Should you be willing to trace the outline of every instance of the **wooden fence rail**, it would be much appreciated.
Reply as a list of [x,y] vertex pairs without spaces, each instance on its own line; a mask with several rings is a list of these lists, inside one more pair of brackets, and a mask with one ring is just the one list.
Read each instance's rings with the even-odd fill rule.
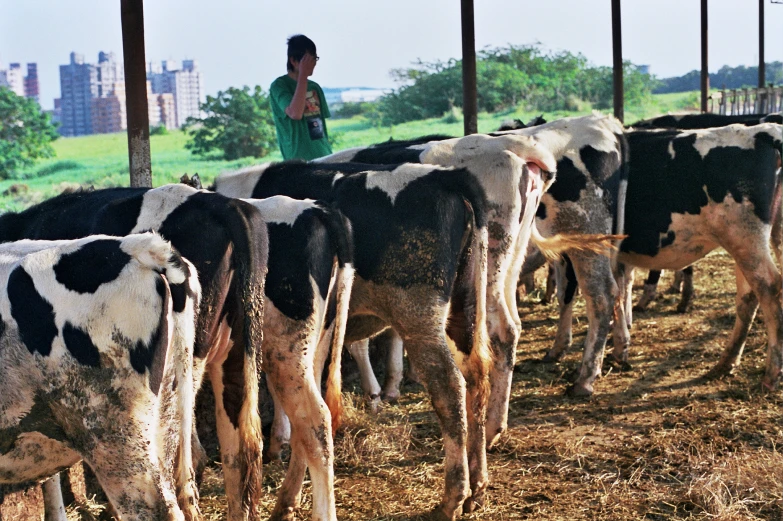
[[783,111],[783,86],[774,87],[771,83],[768,87],[764,87],[723,90],[712,93],[708,99],[708,112],[725,115],[762,114]]

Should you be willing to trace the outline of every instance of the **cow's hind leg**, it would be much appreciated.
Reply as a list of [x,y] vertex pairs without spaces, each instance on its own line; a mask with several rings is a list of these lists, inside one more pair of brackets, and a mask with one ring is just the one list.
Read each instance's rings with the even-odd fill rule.
[[572,259],[574,271],[579,282],[582,293],[586,301],[588,317],[588,330],[584,345],[583,357],[575,383],[567,389],[568,394],[578,396],[590,396],[593,392],[593,383],[600,376],[606,342],[611,328],[615,301],[618,294],[618,290],[611,267],[610,258],[589,254],[587,255],[574,255]]
[[420,376],[431,398],[432,404],[440,423],[443,435],[445,455],[444,469],[445,475],[445,493],[441,504],[434,512],[435,518],[452,521],[461,514],[463,503],[470,493],[466,444],[467,439],[466,400],[465,383],[450,351],[444,334],[432,333],[432,337],[409,337],[403,334],[409,361]]
[[565,352],[570,348],[572,341],[572,330],[573,302],[578,284],[571,262],[566,256],[555,265],[555,274],[557,291],[557,295],[559,306],[559,320],[554,345],[542,360],[547,363],[555,362],[561,359]]
[[[257,408],[253,411],[246,411],[248,398],[245,394],[245,354],[242,342],[235,338],[235,342],[231,347],[225,360],[216,360],[208,365],[208,372],[215,396],[216,422],[228,510],[227,520],[232,521],[258,520],[255,502],[260,492],[262,440],[259,431],[256,439],[241,434],[243,414],[255,415],[255,423],[260,426]],[[246,452],[249,448],[253,454],[251,458]]]
[[291,462],[278,496],[278,502],[272,515],[273,520],[292,519],[298,505],[306,465],[309,470],[312,483],[313,497],[312,519],[319,521],[335,521],[332,429],[330,413],[320,393],[320,386],[315,382],[314,360],[318,337],[314,334],[316,319],[294,320],[283,315],[271,304],[267,304],[265,312],[264,366],[270,385],[291,424]]
[[281,460],[284,446],[290,443],[291,428],[289,419],[283,409],[282,405],[267,374],[267,388],[274,404],[274,415],[270,434],[269,445],[266,450],[266,458],[271,461],[274,460]]

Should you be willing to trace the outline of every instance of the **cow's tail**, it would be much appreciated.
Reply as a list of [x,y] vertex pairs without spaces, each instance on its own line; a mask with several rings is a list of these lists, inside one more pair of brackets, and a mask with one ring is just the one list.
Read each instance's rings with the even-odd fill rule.
[[[166,439],[160,441],[159,450],[164,451],[168,440],[177,440],[175,460],[164,465],[174,464],[173,472],[178,503],[187,521],[194,521],[200,519],[198,504],[199,495],[194,476],[191,438],[195,425],[194,418],[195,396],[193,380],[193,359],[196,317],[201,291],[195,267],[187,261],[166,241],[154,233],[126,236],[123,249],[144,266],[160,274],[163,302],[159,327],[162,333],[150,369],[150,385],[159,397],[169,397],[160,413],[166,416],[162,424],[171,426],[174,432],[165,432]],[[181,298],[185,302],[177,302]]]
[[564,254],[571,252],[592,252],[608,256],[611,256],[617,248],[616,243],[626,237],[621,234],[557,234],[548,238],[543,237],[538,230],[534,221],[531,227],[531,239],[548,260],[555,260]]
[[236,281],[241,292],[243,309],[244,367],[244,398],[239,414],[240,468],[243,479],[242,501],[244,506],[253,516],[262,491],[262,436],[258,393],[262,354],[264,294],[264,284],[268,263],[268,235],[266,225],[259,211],[251,205],[239,200],[231,200],[231,205],[237,211],[227,212],[229,219],[228,226],[234,248],[233,255],[233,265],[236,272]]
[[771,222],[772,226],[771,233],[771,242],[773,250],[779,265],[779,269],[783,270],[783,181],[781,167],[781,153],[780,142],[776,142],[776,158],[777,162],[776,167],[775,186],[771,203]]
[[[470,204],[469,209],[473,215],[473,228],[470,241],[470,257],[472,275],[472,292],[475,298],[475,308],[471,350],[468,358],[469,378],[475,378],[478,383],[475,386],[475,399],[472,405],[472,413],[475,419],[483,424],[486,420],[486,411],[491,390],[489,376],[493,361],[493,356],[490,346],[487,324],[487,306],[488,252],[488,229],[486,219],[479,225],[480,220],[475,216],[477,208]],[[483,213],[484,209],[479,207],[478,211]],[[480,200],[474,203],[480,205]]]
[[322,207],[323,211],[321,218],[327,229],[331,248],[337,259],[334,295],[336,306],[333,331],[330,346],[330,360],[326,388],[325,400],[331,414],[332,432],[334,435],[342,422],[343,408],[341,394],[341,358],[345,336],[351,292],[354,274],[353,261],[353,244],[350,224],[343,214],[337,210]]

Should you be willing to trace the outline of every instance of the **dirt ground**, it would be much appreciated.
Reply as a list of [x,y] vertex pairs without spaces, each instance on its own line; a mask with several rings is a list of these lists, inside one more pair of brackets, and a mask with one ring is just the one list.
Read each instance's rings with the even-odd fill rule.
[[[695,266],[696,299],[691,310],[683,316],[675,313],[678,296],[663,293],[645,312],[635,313],[629,372],[608,371],[597,383],[595,396],[589,400],[564,397],[569,375],[578,367],[586,327],[584,305],[581,299],[574,314],[574,348],[559,365],[538,364],[553,339],[557,321],[556,304],[540,305],[540,291],[528,296],[520,308],[524,329],[519,346],[510,407],[509,430],[488,457],[490,481],[486,507],[461,519],[480,520],[540,519],[545,520],[605,519],[610,520],[750,519],[783,520],[783,457],[777,448],[783,444],[781,392],[762,395],[760,383],[765,361],[766,337],[760,317],[756,319],[739,372],[731,378],[709,382],[699,379],[716,363],[733,325],[734,280],[731,259],[718,251]],[[422,386],[407,384],[400,401],[374,416],[364,409],[358,387],[349,385],[344,390],[350,418],[335,440],[337,513],[340,520],[425,520],[427,511],[438,504],[443,485],[442,466],[443,450],[437,422]],[[225,518],[219,466],[208,470],[200,501],[206,520]],[[264,517],[270,513],[285,469],[281,463],[265,465]],[[310,519],[309,482],[298,519]],[[659,288],[664,291],[670,280],[667,272]]]

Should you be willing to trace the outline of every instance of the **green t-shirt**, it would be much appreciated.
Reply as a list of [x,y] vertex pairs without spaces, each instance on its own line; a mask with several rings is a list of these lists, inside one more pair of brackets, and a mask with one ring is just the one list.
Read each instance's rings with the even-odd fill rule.
[[305,109],[301,120],[294,120],[286,115],[285,110],[289,105],[293,97],[297,82],[287,74],[276,79],[270,86],[270,98],[278,143],[284,159],[296,159],[311,160],[331,154],[332,150],[328,140],[328,133],[324,119],[331,116],[321,87],[313,81],[308,80]]

